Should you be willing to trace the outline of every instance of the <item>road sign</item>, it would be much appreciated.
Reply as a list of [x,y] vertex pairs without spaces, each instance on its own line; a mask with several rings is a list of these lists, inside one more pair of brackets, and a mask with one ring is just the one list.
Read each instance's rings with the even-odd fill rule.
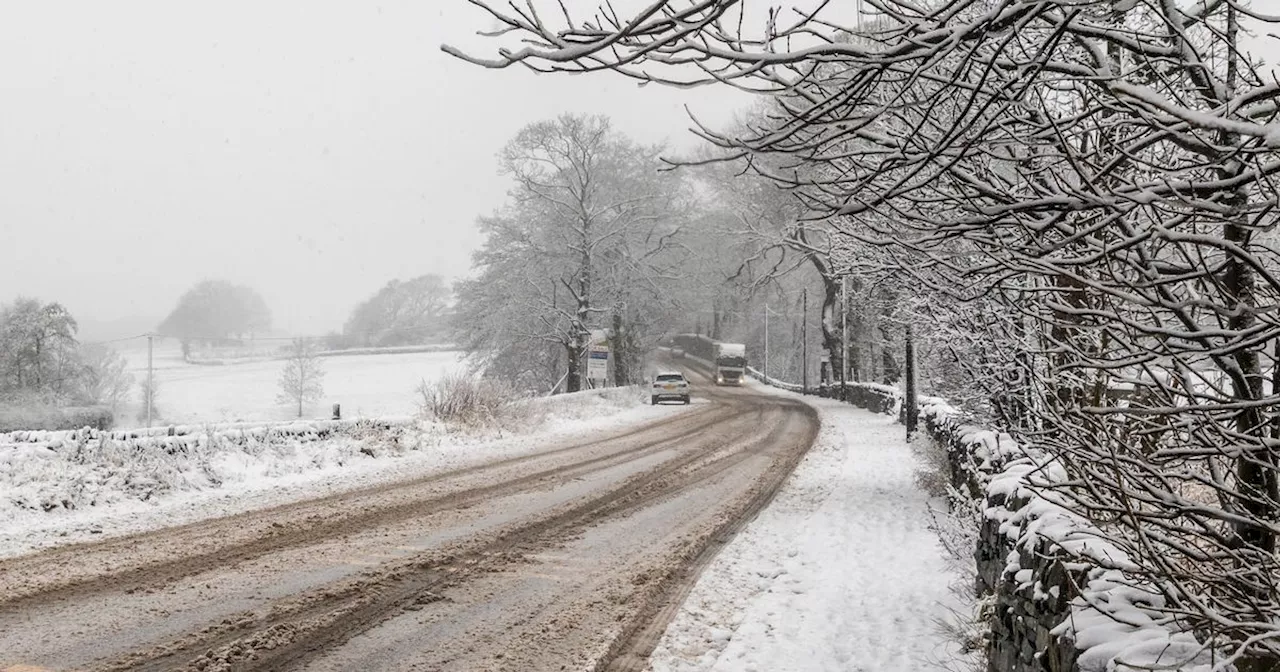
[[609,347],[600,345],[593,345],[589,352],[587,371],[587,377],[594,380],[607,381],[608,371]]

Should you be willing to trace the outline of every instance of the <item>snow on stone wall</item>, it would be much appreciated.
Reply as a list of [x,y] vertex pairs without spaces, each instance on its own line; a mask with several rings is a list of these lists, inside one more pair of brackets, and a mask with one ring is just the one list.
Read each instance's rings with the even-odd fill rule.
[[1126,578],[1132,562],[1095,526],[1054,499],[1053,485],[1068,477],[1059,464],[1043,451],[1021,445],[1011,437],[964,423],[964,415],[941,400],[932,399],[921,402],[921,416],[930,435],[948,450],[953,486],[983,500],[983,517],[976,550],[978,594],[995,597],[988,668],[997,672],[1122,672],[1153,669],[1204,672],[1214,671],[1213,653],[1157,610],[1164,605],[1164,597],[1152,587]]

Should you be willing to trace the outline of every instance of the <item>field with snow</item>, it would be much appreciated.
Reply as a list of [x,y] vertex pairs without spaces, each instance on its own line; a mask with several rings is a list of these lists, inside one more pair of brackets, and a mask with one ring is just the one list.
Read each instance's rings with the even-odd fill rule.
[[[277,402],[280,375],[286,363],[280,360],[218,365],[197,365],[184,362],[177,341],[166,339],[157,342],[154,357],[159,424],[287,420],[295,418],[297,409]],[[344,418],[411,415],[417,411],[416,388],[421,380],[433,380],[463,367],[459,352],[442,352],[348,355],[322,358],[325,373],[323,398],[305,409],[304,418],[329,417],[331,404],[340,402]],[[146,380],[147,354],[146,344],[120,349],[138,383]],[[140,396],[136,389],[118,424],[135,427],[140,408]]]

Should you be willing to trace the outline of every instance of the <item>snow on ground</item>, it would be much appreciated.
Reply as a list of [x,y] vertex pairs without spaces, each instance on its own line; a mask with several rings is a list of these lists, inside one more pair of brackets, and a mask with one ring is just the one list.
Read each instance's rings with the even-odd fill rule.
[[[199,365],[183,362],[179,345],[170,338],[156,343],[153,364],[158,393],[156,403],[162,423],[186,423],[284,420],[296,417],[296,409],[277,402],[280,376],[286,362],[279,360],[217,365]],[[421,380],[431,381],[464,367],[458,351],[382,354],[360,354],[322,358],[324,396],[321,400],[307,407],[305,417],[327,417],[332,404],[340,402],[344,417],[375,417],[415,413],[418,396],[415,390]],[[147,353],[144,345],[121,350],[137,382],[146,380]],[[141,397],[135,389],[130,405],[125,408],[126,418],[137,417]]]
[[650,666],[654,672],[779,672],[856,671],[875,672],[941,669],[953,649],[935,623],[942,605],[955,606],[948,587],[956,577],[949,574],[935,533],[929,528],[928,497],[914,483],[915,458],[905,440],[903,427],[892,420],[833,400],[805,398],[821,412],[822,428],[816,443],[772,503],[717,556],[698,581],[652,655]]
[[[388,435],[344,435],[313,441],[286,440],[240,444],[230,441],[207,441],[204,448],[168,455],[166,451],[112,450],[85,457],[83,451],[32,445],[0,445],[0,558],[49,547],[170,526],[272,506],[385,482],[445,471],[534,452],[563,441],[620,429],[686,411],[689,406],[648,406],[639,391],[615,388],[540,399],[521,433],[499,437],[447,432],[432,426],[398,426],[399,439],[393,442]],[[88,485],[97,504],[47,510],[29,506],[24,493],[69,493],[82,497]]]

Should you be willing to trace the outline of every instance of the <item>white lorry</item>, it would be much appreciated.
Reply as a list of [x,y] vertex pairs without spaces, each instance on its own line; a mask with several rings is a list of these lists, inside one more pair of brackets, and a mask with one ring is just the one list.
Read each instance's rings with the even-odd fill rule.
[[715,366],[715,379],[717,385],[740,385],[746,374],[746,350],[744,344],[736,343],[718,343],[716,347]]

